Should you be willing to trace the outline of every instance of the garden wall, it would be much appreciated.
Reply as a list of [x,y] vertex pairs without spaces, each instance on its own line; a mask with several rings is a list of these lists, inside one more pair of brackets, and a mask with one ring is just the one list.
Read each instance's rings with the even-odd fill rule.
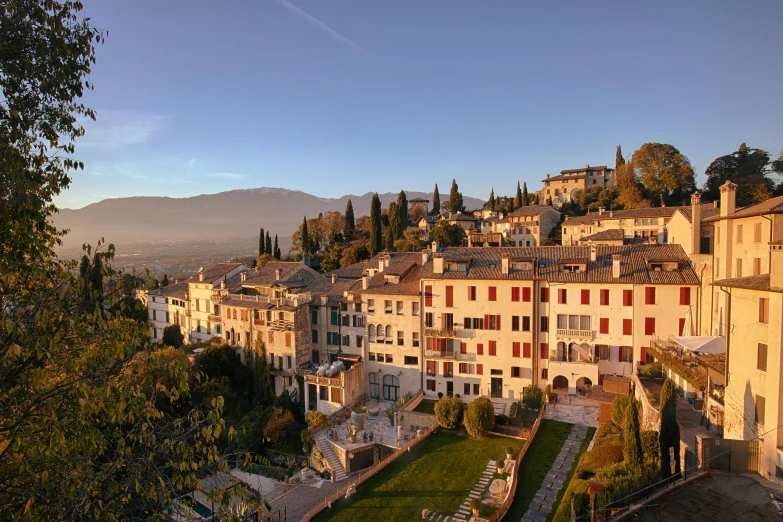
[[423,430],[437,424],[437,420],[434,415],[412,411],[400,411],[398,414],[398,421],[400,426],[402,426],[403,430],[407,430],[415,433],[418,428]]
[[643,406],[642,410],[641,429],[643,431],[660,431],[660,413],[650,402],[645,392],[645,388],[636,374],[633,375],[634,387],[634,394],[637,400],[641,402]]

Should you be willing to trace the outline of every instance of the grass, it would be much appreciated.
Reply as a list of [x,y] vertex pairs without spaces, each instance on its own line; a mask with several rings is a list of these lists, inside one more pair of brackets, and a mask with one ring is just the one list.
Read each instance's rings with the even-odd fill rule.
[[421,413],[430,414],[435,415],[435,405],[437,401],[431,400],[427,400],[425,399],[420,402],[413,411]]
[[583,454],[586,450],[596,430],[594,427],[589,427],[585,438],[581,444],[579,450],[569,471],[568,472],[563,486],[558,493],[552,510],[547,517],[547,522],[552,522],[552,521],[565,493],[569,486]]
[[530,503],[537,492],[542,482],[560,451],[571,430],[572,425],[567,423],[545,419],[543,419],[536,435],[521,462],[519,473],[519,479],[514,500],[509,510],[504,518],[508,520],[520,520],[527,511]]
[[423,509],[449,515],[455,514],[482,474],[489,460],[504,458],[506,446],[510,445],[518,452],[524,441],[491,436],[480,441],[450,432],[440,432],[430,436],[375,476],[357,488],[357,493],[349,499],[342,499],[315,518],[318,522],[329,521],[341,522],[378,520],[406,522],[420,518]]

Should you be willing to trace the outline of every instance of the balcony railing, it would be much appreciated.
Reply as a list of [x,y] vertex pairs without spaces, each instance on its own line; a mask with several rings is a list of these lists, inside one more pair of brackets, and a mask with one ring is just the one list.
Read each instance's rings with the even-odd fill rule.
[[556,328],[556,337],[561,338],[593,340],[593,330],[570,329],[566,329]]
[[[225,294],[232,299],[256,303],[269,304],[275,306],[284,306],[297,307],[312,301],[312,296],[309,294],[304,294],[293,297],[275,297],[259,295],[229,294]],[[223,292],[223,290],[213,290],[213,301],[216,292]]]
[[598,357],[593,357],[589,359],[586,359],[581,356],[574,355],[571,360],[568,359],[566,354],[558,355],[554,349],[550,351],[549,361],[554,362],[560,362],[578,364],[598,364]]
[[222,323],[222,320],[220,315],[218,315],[210,314],[208,317],[209,321],[213,323]]
[[449,329],[425,328],[425,336],[430,337],[434,337],[451,338],[458,337],[454,328]]
[[456,359],[458,356],[458,352],[452,351],[454,350],[449,351],[431,350],[425,350],[425,358],[433,358],[452,359]]
[[267,322],[267,326],[271,329],[275,331],[289,331],[294,329],[294,324],[292,321],[280,320],[273,320]]
[[220,303],[223,297],[224,297],[228,294],[228,290],[226,289],[214,289],[216,290],[212,290],[211,297],[211,301],[214,303]]

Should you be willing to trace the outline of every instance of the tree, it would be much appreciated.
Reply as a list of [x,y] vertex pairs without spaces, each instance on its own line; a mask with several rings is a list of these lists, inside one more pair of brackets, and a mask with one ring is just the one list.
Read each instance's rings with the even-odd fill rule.
[[369,253],[371,258],[382,251],[382,238],[381,215],[381,204],[377,193],[374,193],[371,203],[370,216],[370,232]]
[[311,255],[312,248],[308,230],[307,217],[306,219],[306,215],[303,219],[303,222],[301,230],[301,247],[300,249],[303,256]]
[[495,209],[495,202],[494,187],[492,187],[490,195],[487,203],[487,207],[490,211],[494,211]]
[[443,398],[436,403],[434,408],[437,421],[441,427],[451,430],[456,429],[461,422],[465,405],[460,398]]
[[170,325],[165,328],[163,333],[162,342],[164,345],[169,346],[176,348],[180,348],[184,342],[184,337],[179,326],[177,325]]
[[635,171],[633,162],[631,161],[620,166],[616,171],[616,180],[617,194],[616,201],[618,205],[625,209],[645,208],[650,206],[650,202],[644,197],[642,184],[639,182],[638,177]]
[[642,448],[641,444],[639,419],[637,405],[637,401],[633,399],[628,402],[625,414],[623,430],[624,449],[623,447],[624,460],[627,466],[631,468],[637,468],[641,467],[643,460]]
[[457,184],[455,178],[452,181],[448,206],[448,210],[453,213],[459,212],[463,212],[465,210],[463,202],[463,198],[460,192]]
[[526,182],[523,183],[522,200],[522,206],[529,206],[531,203],[530,198],[526,184]]
[[440,195],[437,183],[436,182],[433,194],[432,207],[431,212],[430,210],[431,215],[437,215],[440,213],[441,209]]
[[622,154],[621,144],[618,144],[616,148],[616,162],[615,169],[619,169],[621,166],[625,164],[625,160]]
[[720,201],[720,186],[730,180],[738,185],[736,196],[736,206],[742,207],[763,201],[770,197],[775,188],[775,184],[769,174],[770,156],[765,150],[749,148],[743,142],[737,151],[720,157],[714,160],[705,171],[707,179],[705,183],[703,193],[706,200]]
[[633,153],[631,162],[638,173],[641,182],[652,201],[662,206],[687,204],[688,196],[696,189],[693,169],[687,157],[682,154],[679,150],[670,144],[652,143],[646,143]]
[[554,206],[553,205],[553,201],[551,195],[547,197],[546,204],[546,205],[550,207]]
[[661,416],[661,424],[659,436],[661,474],[663,478],[668,478],[671,474],[669,448],[674,448],[675,464],[675,474],[680,472],[680,436],[679,427],[676,416],[676,396],[673,382],[667,378],[663,385],[659,399]]
[[489,431],[494,425],[495,421],[494,408],[489,400],[484,397],[479,397],[468,404],[464,416],[464,425],[470,437],[478,439],[484,438]]
[[167,287],[169,283],[167,274],[164,274],[161,284],[162,287]]
[[523,206],[523,197],[519,181],[518,180],[517,186],[516,193],[514,201],[514,205],[515,209],[519,208]]
[[400,225],[400,220],[396,202],[391,202],[388,208],[389,224],[385,241],[385,248],[388,252],[393,250],[394,242],[398,238]]
[[275,234],[273,250],[273,258],[279,260],[281,257],[281,253],[278,244],[278,236],[279,235]]
[[355,230],[355,223],[354,212],[352,202],[350,198],[346,204],[345,217],[345,233],[348,238],[352,237]]
[[261,341],[257,340],[255,346],[255,350],[253,354],[252,376],[253,382],[253,402],[256,407],[269,405],[273,403],[275,398],[275,392],[272,378],[267,361],[265,344]]
[[269,233],[267,230],[266,234],[264,254],[265,252],[268,256],[273,254],[272,245],[272,241]]
[[400,191],[397,201],[398,225],[398,230],[395,239],[401,239],[404,231],[409,226],[408,204],[407,197],[404,191]]
[[259,256],[265,253],[265,233],[263,228],[260,228],[259,238],[258,249],[258,256]]
[[449,224],[445,222],[439,222],[433,229],[430,235],[432,241],[438,242],[439,246],[446,247],[457,247],[462,245],[466,237],[465,231],[461,226],[454,224]]

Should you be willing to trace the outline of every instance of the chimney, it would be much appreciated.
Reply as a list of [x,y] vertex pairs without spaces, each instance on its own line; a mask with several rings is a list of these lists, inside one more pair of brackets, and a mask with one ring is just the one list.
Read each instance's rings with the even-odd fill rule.
[[225,283],[225,279],[223,279],[222,281],[221,279],[220,285],[220,289],[225,289],[226,285]]
[[388,268],[389,266],[391,257],[390,254],[386,254],[384,257],[384,267]]
[[770,242],[770,290],[775,291],[779,291],[783,290],[783,243],[781,240]]
[[331,274],[331,283],[334,284],[335,284],[336,280],[336,274]]
[[737,185],[728,180],[727,182],[720,187],[721,196],[720,199],[720,216],[723,217],[733,214],[735,211],[736,193]]
[[378,262],[378,270],[379,272],[383,272],[386,265],[383,256],[380,256]]
[[504,276],[509,274],[509,256],[506,252],[501,255],[501,272]]
[[199,275],[199,281],[202,282],[204,281],[204,276],[203,272],[200,272]]
[[362,289],[366,291],[369,285],[369,275],[365,274],[362,277]]
[[591,262],[595,262],[597,257],[597,245],[591,243],[590,248],[590,260]]
[[433,254],[433,273],[438,274],[444,274],[444,259],[442,253]]
[[620,276],[621,270],[621,256],[618,254],[612,254],[612,277],[617,280]]
[[714,208],[719,208],[719,202],[720,201],[716,200],[712,202],[714,203],[713,204]]
[[328,299],[329,299],[327,295],[321,295],[320,297],[320,301],[321,305],[327,305],[328,303]]
[[613,210],[610,210],[609,213],[609,217],[612,218],[613,216]]
[[701,194],[697,191],[692,194],[691,199],[691,213],[692,215],[691,224],[692,237],[691,254],[700,254],[701,224]]
[[605,207],[599,207],[599,213],[598,211],[599,216],[603,214],[605,210]]
[[281,276],[281,270],[279,269],[275,269],[275,280],[278,281],[280,280]]
[[438,245],[437,241],[433,241],[432,244],[432,252],[434,253],[438,252]]
[[549,179],[549,174],[547,174],[546,177],[546,179]]
[[422,258],[421,262],[422,266],[426,264],[428,260],[429,256],[429,252],[427,249],[423,249],[421,253],[422,257]]
[[[242,282],[246,281],[246,276],[248,275],[244,271],[240,273],[240,278]],[[223,282],[222,283],[223,285]]]

